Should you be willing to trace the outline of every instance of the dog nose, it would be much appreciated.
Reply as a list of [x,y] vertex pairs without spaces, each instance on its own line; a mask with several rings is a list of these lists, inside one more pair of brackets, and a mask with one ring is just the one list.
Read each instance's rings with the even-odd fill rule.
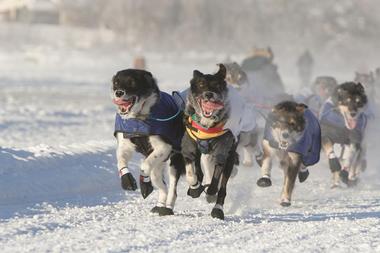
[[122,97],[124,94],[124,92],[120,90],[119,90],[115,92],[115,96],[118,97]]
[[213,93],[211,92],[206,92],[205,94],[205,98],[209,99],[213,98]]
[[358,112],[350,112],[351,117],[355,117],[357,113]]
[[282,132],[282,137],[285,139],[289,138],[289,133],[285,132],[283,134]]

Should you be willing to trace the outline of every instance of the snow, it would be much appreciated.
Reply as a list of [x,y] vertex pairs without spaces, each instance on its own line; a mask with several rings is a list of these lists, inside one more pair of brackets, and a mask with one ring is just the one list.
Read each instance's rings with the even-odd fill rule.
[[[258,166],[250,168],[240,166],[237,176],[229,182],[225,208],[226,220],[222,221],[210,218],[212,205],[206,203],[204,196],[194,200],[186,195],[187,186],[184,177],[179,182],[175,216],[160,217],[149,212],[158,197],[156,191],[144,201],[138,192],[122,192],[116,169],[115,142],[112,134],[115,109],[110,100],[110,79],[117,70],[128,67],[132,60],[132,52],[73,48],[31,43],[23,50],[0,49],[0,62],[2,69],[0,80],[0,252],[219,252],[380,252],[380,193],[378,147],[376,134],[380,129],[377,123],[372,125],[368,146],[369,152],[369,166],[357,188],[329,189],[330,176],[324,156],[319,164],[311,168],[310,178],[303,184],[297,182],[291,207],[285,209],[279,205],[282,177],[281,170],[273,168],[273,187],[266,189],[258,188],[255,183],[259,176]],[[148,67],[156,77],[161,88],[166,91],[187,87],[194,68],[206,73],[217,70],[216,64],[223,59],[223,55],[198,55],[193,52],[181,55],[152,53],[147,54]],[[131,172],[137,177],[141,157],[136,154],[131,165]],[[38,60],[30,60],[31,51]],[[351,77],[350,69],[346,76]]]

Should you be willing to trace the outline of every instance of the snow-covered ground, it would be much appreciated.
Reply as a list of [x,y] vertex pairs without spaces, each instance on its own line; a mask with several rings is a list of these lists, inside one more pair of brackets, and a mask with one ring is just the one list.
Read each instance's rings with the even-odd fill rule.
[[[380,149],[377,145],[379,126],[372,126],[369,142],[369,165],[358,188],[329,190],[330,176],[325,160],[311,169],[311,176],[305,183],[296,185],[292,207],[284,208],[279,205],[282,175],[278,169],[274,171],[274,186],[268,189],[258,188],[255,183],[258,177],[258,167],[240,167],[238,175],[230,181],[225,207],[226,219],[222,221],[210,218],[211,205],[207,204],[204,198],[192,199],[186,196],[187,187],[184,178],[179,183],[175,216],[161,217],[150,214],[149,210],[154,206],[157,192],[144,201],[138,192],[122,192],[116,171],[115,142],[113,135],[113,119],[115,110],[110,101],[110,79],[115,72],[130,65],[133,57],[127,51],[79,49],[31,45],[0,50],[0,174],[0,252],[219,252],[380,252],[380,163],[377,157]],[[147,58],[149,68],[157,78],[162,89],[169,91],[187,86],[194,68],[207,72],[216,70],[215,64],[223,60],[224,55],[200,55],[188,53],[179,55],[149,54]],[[131,165],[132,172],[137,176],[140,157],[136,154]],[[286,80],[292,80],[286,73],[282,73]],[[351,70],[347,70],[347,76],[351,77]]]

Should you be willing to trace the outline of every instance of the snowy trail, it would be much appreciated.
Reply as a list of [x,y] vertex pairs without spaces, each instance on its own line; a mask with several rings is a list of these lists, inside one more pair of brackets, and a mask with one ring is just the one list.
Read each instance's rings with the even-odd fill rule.
[[[312,175],[307,184],[297,185],[293,205],[289,208],[280,207],[277,200],[280,190],[281,177],[276,177],[272,189],[259,189],[252,184],[256,173],[247,168],[241,168],[238,176],[231,181],[229,194],[226,203],[226,221],[213,220],[209,215],[212,206],[207,204],[203,197],[194,200],[186,196],[186,185],[183,179],[180,183],[175,217],[159,217],[148,212],[154,204],[156,193],[144,201],[138,192],[126,193],[124,198],[117,189],[110,194],[119,197],[119,201],[103,198],[103,203],[92,205],[75,204],[69,200],[66,206],[48,203],[35,205],[30,210],[30,214],[1,220],[0,243],[3,252],[48,252],[79,252],[197,252],[206,250],[210,252],[280,252],[289,251],[293,252],[316,251],[352,252],[380,250],[380,218],[380,194],[378,189],[372,187],[360,187],[356,189],[342,189],[332,192],[322,180],[327,175]],[[243,195],[246,199],[238,199],[238,195]]]

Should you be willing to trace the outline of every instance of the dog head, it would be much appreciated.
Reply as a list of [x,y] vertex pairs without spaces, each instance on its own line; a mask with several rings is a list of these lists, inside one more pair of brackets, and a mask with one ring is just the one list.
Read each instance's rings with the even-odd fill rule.
[[157,85],[150,72],[143,70],[131,69],[127,69],[117,72],[112,79],[112,95],[113,101],[118,107],[118,113],[124,118],[139,118],[148,116],[151,108],[156,102],[159,96],[159,90]]
[[338,84],[335,78],[330,76],[318,76],[314,82],[313,85],[313,89],[314,93],[321,97],[324,101],[325,100],[331,96],[333,94],[334,90]]
[[229,63],[223,64],[226,68],[226,82],[236,88],[239,89],[241,88],[243,84],[247,82],[247,76],[246,74],[238,63],[234,62],[233,63]]
[[306,122],[304,116],[304,111],[307,107],[306,105],[297,103],[292,101],[285,101],[279,103],[273,108],[268,120],[270,121],[273,139],[278,142],[280,148],[285,149],[298,141],[302,136],[303,130],[304,132]]
[[227,104],[228,90],[227,85],[225,81],[226,75],[226,69],[223,64],[219,64],[219,71],[214,74],[204,74],[197,70],[194,70],[193,77],[190,82],[191,86],[189,95],[188,100],[191,105],[194,109],[196,114],[201,118],[201,124],[208,127],[224,119],[224,117],[227,112]]
[[347,82],[340,85],[336,88],[332,97],[334,103],[337,107],[339,111],[343,116],[345,121],[346,127],[350,129],[354,129],[357,124],[359,116],[363,112],[368,101],[365,92],[363,85],[360,83],[351,82]]

